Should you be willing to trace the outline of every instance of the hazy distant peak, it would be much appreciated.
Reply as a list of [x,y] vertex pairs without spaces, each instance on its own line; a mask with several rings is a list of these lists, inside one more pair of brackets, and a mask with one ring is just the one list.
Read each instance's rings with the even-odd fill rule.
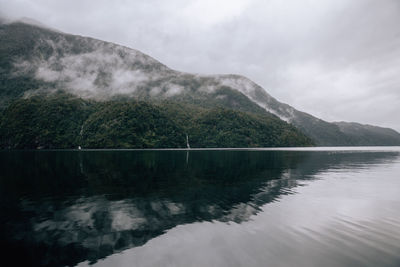
[[39,27],[45,29],[60,33],[64,33],[63,32],[57,29],[53,28],[34,19],[27,17],[23,17],[15,19],[12,19],[5,16],[1,17],[0,15],[0,24],[5,24],[20,23],[27,24],[33,26]]
[[0,25],[3,24],[7,23],[9,21],[5,18],[0,16]]
[[21,17],[23,18],[20,18],[14,21],[16,22],[20,22],[33,25],[45,28],[47,28],[49,27],[44,24],[34,19],[26,17]]

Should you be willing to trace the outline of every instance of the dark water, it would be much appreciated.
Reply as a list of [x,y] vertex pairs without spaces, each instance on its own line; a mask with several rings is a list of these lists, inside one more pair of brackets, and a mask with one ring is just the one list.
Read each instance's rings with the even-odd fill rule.
[[290,150],[184,151],[0,151],[0,235],[2,262],[11,262],[11,266],[86,266],[92,264],[100,266],[340,266],[400,266],[400,148],[369,149],[335,149]]

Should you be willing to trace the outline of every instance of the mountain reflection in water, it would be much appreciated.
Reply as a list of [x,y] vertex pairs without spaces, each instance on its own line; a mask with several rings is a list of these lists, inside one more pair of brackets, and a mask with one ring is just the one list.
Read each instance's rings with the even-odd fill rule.
[[[268,216],[262,211],[265,205],[272,202],[279,203],[283,196],[296,193],[296,188],[316,179],[324,179],[323,172],[338,173],[348,170],[355,172],[398,161],[400,152],[298,151],[84,151],[2,151],[0,155],[1,178],[0,183],[1,217],[1,250],[5,259],[9,259],[17,265],[36,266],[72,266],[81,262],[94,263],[110,255],[132,248],[144,245],[153,239],[180,225],[199,223],[212,224],[224,232],[226,223],[232,224],[228,228],[232,230],[239,224],[247,222],[255,215],[261,212],[258,217]],[[329,231],[337,232],[329,236],[342,235],[341,227],[359,227],[352,222],[338,221],[337,225],[329,227]],[[298,231],[292,235],[302,235],[312,239],[315,233]],[[260,253],[267,255],[268,244],[259,243]],[[275,214],[270,218],[265,219],[280,225],[279,215]],[[278,227],[276,236],[287,238],[288,233]],[[347,246],[339,239],[329,241],[338,246]],[[394,252],[400,252],[396,244],[391,244]],[[391,223],[398,224],[398,217]],[[227,241],[232,233],[227,233]],[[254,239],[255,244],[261,240]],[[386,266],[392,266],[390,261]]]

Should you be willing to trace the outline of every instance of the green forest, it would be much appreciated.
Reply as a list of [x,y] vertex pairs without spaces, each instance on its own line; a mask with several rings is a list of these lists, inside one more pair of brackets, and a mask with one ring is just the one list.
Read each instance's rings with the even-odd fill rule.
[[234,110],[218,106],[212,108],[169,101],[152,102],[138,101],[131,98],[102,101],[87,100],[63,93],[57,93],[50,95],[39,95],[28,98],[15,100],[5,109],[0,114],[0,148],[5,149],[65,149],[81,147],[86,148],[186,148],[186,135],[188,135],[191,148],[232,147],[266,147],[309,146],[313,145],[312,140],[303,134],[293,126],[289,125],[273,115],[262,115]]

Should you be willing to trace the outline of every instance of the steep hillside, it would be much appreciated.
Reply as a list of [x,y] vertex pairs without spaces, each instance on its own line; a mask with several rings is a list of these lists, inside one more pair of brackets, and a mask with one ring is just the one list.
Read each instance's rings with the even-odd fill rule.
[[281,103],[271,96],[262,88],[247,78],[237,75],[198,75],[179,72],[171,69],[149,56],[130,48],[90,38],[67,34],[41,27],[18,22],[0,25],[0,110],[4,109],[17,99],[38,95],[51,95],[63,91],[74,96],[95,101],[102,101],[134,99],[154,103],[161,103],[166,101],[194,106],[198,108],[211,109],[218,107],[269,117],[274,116],[296,127],[315,141],[316,145],[400,145],[400,134],[394,132],[389,142],[385,142],[385,132],[370,128],[363,129],[368,138],[361,137],[362,141],[357,139],[357,134],[336,124],[327,122],[295,109],[287,104]]

